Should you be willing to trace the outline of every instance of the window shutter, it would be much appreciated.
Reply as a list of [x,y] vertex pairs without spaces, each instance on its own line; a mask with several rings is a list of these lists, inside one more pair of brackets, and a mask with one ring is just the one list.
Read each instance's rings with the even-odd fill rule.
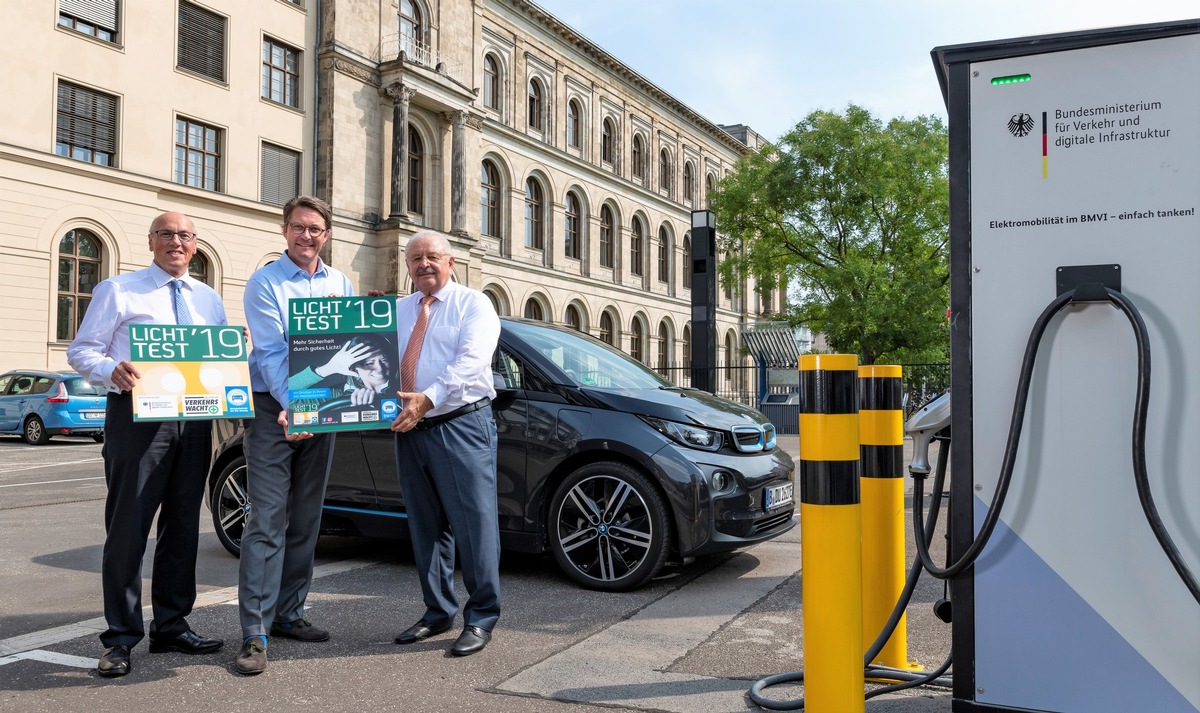
[[116,34],[118,30],[118,18],[119,0],[60,0],[59,7],[61,13],[93,24]]
[[58,111],[56,136],[57,141],[112,154],[116,154],[116,97],[65,82],[59,82],[57,96]]
[[179,7],[178,50],[178,67],[221,81],[225,82],[225,17],[182,0]]
[[299,193],[300,153],[264,142],[261,153],[260,201],[273,205],[282,206]]

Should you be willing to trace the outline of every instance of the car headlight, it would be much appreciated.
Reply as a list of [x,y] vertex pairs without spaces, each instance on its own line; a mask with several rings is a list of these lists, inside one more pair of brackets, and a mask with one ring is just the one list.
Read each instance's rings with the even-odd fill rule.
[[689,447],[707,451],[718,451],[722,445],[722,439],[719,431],[642,415],[642,419],[658,431],[676,442]]

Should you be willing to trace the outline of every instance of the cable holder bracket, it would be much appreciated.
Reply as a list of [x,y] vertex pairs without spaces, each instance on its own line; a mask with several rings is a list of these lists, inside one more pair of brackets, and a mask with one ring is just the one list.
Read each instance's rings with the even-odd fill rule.
[[1088,302],[1109,301],[1107,289],[1121,293],[1121,266],[1117,264],[1103,264],[1099,265],[1061,266],[1056,269],[1057,296],[1074,291],[1071,302]]

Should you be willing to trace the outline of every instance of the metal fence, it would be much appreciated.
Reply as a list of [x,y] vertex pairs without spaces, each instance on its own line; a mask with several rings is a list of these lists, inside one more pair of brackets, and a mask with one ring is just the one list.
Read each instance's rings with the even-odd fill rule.
[[[758,366],[717,366],[716,371],[716,395],[763,411],[782,434],[794,434],[798,432],[799,405],[782,402],[777,404],[765,403],[761,391],[762,375]],[[950,363],[903,364],[903,404],[905,418],[935,397],[949,388]],[[765,394],[794,394],[799,392],[799,371],[772,369]],[[657,367],[657,371],[677,386],[691,386],[691,367],[681,364]]]

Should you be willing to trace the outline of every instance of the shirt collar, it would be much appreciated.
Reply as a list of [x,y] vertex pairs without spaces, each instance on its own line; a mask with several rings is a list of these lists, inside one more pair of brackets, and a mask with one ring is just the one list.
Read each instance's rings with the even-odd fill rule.
[[[293,277],[297,272],[304,273],[307,277],[307,272],[298,266],[285,251],[276,262],[284,271],[287,277]],[[325,276],[326,266],[322,259],[318,255],[318,263],[317,268],[311,277]]]
[[177,278],[164,270],[156,263],[152,262],[149,268],[150,273],[157,287],[162,287],[174,280],[178,279],[190,287],[190,275],[186,274],[184,276]]

